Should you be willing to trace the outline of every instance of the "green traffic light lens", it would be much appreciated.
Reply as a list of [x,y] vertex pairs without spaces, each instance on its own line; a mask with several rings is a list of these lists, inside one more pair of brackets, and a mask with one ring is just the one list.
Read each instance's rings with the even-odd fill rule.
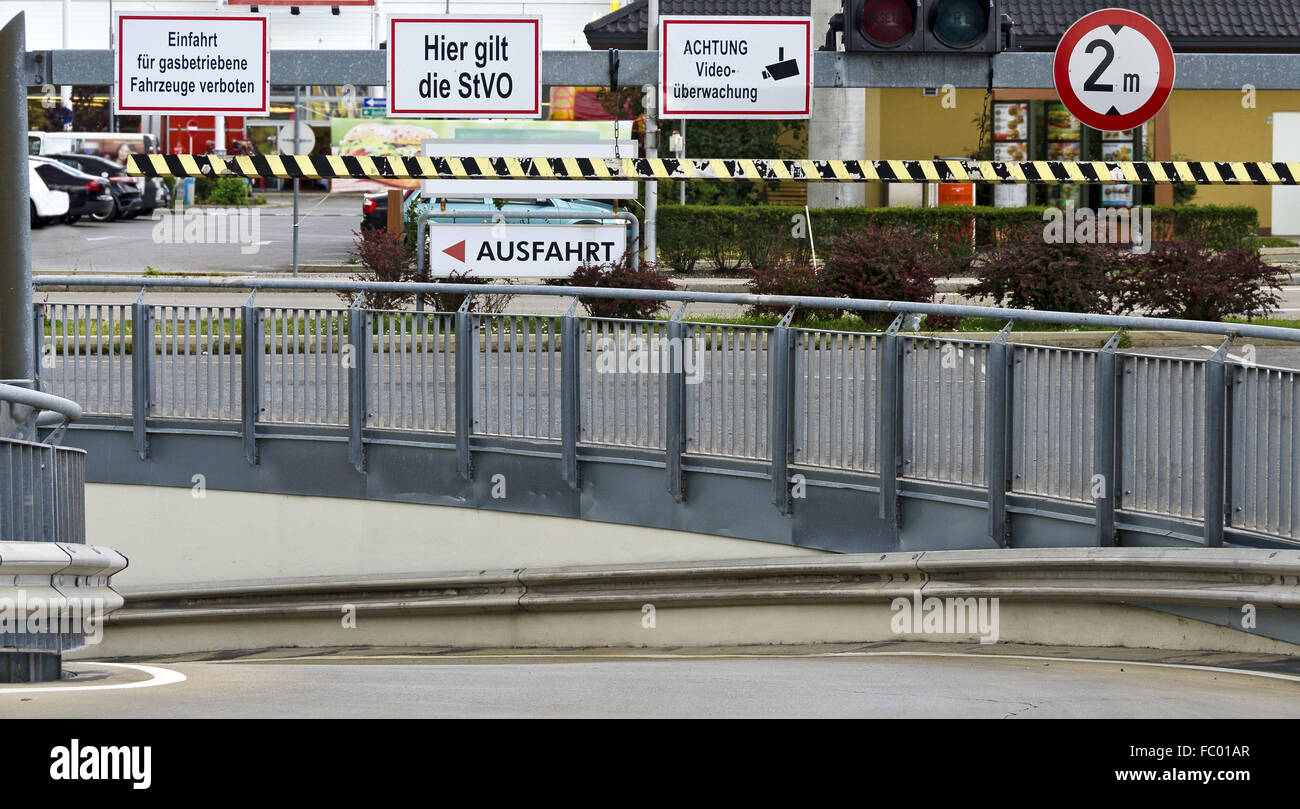
[[936,37],[947,46],[960,48],[970,46],[982,40],[987,31],[988,17],[986,3],[981,0],[941,0],[936,9],[933,32]]

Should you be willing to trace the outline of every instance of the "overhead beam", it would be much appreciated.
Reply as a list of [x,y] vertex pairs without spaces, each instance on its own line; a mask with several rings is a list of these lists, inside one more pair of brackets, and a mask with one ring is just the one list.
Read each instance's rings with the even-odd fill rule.
[[[814,84],[818,87],[918,88],[925,87],[987,88],[989,81],[989,57],[980,55],[890,54],[819,52],[814,53]],[[1194,54],[1176,56],[1178,90],[1241,90],[1246,84],[1258,90],[1300,90],[1300,54]],[[386,50],[273,50],[270,54],[270,77],[273,84],[378,86],[386,84]],[[27,85],[107,85],[113,82],[113,58],[110,50],[51,50],[26,52]],[[609,60],[605,51],[545,51],[543,58],[543,83],[552,86],[608,86]],[[993,86],[1002,89],[1040,89],[1052,86],[1052,53],[1007,52],[993,57]],[[620,56],[619,85],[636,87],[657,82],[657,51],[622,51]]]

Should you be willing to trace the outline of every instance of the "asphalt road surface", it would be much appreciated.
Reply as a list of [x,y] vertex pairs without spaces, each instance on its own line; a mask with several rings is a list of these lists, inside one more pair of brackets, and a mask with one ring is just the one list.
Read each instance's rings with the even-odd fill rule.
[[854,652],[833,654],[640,656],[518,655],[494,658],[421,655],[417,652],[386,657],[349,656],[267,662],[163,663],[148,671],[77,662],[66,666],[80,676],[53,686],[0,686],[0,718],[235,718],[595,717],[1184,718],[1300,717],[1300,677],[1284,674],[1265,677],[1235,671],[1123,662],[1082,662],[1029,655],[1019,658],[925,652],[918,656]]
[[[230,209],[192,208],[180,220],[162,221],[162,213],[156,210],[153,218],[144,217],[101,224],[86,218],[72,225],[55,225],[31,231],[32,271],[86,273],[143,273],[147,266],[162,272],[217,272],[238,274],[289,271],[292,266],[292,208],[285,195],[276,194],[270,204],[244,209],[238,215],[225,217],[224,240],[216,243],[195,243],[177,223],[189,228],[196,219],[202,219],[206,239],[208,219]],[[355,241],[352,231],[360,228],[362,195],[312,193],[300,196],[299,261],[303,264],[342,264]],[[219,234],[214,222],[213,235]]]

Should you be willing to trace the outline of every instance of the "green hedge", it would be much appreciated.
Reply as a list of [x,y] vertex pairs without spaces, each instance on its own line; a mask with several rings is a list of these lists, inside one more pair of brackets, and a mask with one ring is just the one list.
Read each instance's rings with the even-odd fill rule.
[[[773,258],[783,253],[804,254],[809,250],[804,208],[792,206],[695,206],[666,205],[658,208],[658,241],[661,260],[676,269],[690,273],[701,259],[710,260],[720,271],[771,267]],[[981,248],[997,245],[1002,234],[1023,228],[1042,228],[1045,208],[944,207],[940,208],[847,208],[815,209],[810,212],[812,233],[819,252],[827,249],[829,239],[866,224],[911,226],[923,233],[933,233],[941,249],[954,252],[971,252],[971,221],[975,222],[974,243]],[[1257,233],[1258,211],[1248,206],[1154,207],[1153,216],[1158,240],[1201,238],[1207,247],[1223,249],[1241,244],[1244,239]]]

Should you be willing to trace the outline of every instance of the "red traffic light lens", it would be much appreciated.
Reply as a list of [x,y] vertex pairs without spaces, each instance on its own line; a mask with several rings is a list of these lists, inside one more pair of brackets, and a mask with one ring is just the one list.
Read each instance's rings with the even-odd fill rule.
[[866,38],[877,46],[888,47],[899,45],[911,37],[914,25],[914,8],[912,0],[867,0],[862,7],[862,14],[859,24],[859,29]]

